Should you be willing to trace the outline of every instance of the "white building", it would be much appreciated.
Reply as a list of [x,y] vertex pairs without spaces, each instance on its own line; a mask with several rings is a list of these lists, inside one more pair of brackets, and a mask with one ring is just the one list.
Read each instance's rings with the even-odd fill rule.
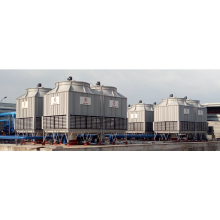
[[207,108],[207,118],[209,129],[208,135],[211,135],[213,129],[214,134],[214,138],[220,138],[220,103],[206,103],[202,105]]

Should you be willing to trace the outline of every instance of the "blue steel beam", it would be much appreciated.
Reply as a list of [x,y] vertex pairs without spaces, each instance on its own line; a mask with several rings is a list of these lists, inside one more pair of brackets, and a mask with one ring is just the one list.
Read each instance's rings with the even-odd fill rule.
[[12,116],[16,116],[16,112],[6,112],[4,113],[0,113],[0,117],[5,117]]
[[[32,140],[35,139],[33,140],[43,139],[43,137],[41,136],[0,136],[0,139],[9,140]],[[52,139],[52,137],[47,137],[47,139]]]
[[0,120],[0,122],[8,122],[9,124],[9,120],[7,119],[3,119],[5,120]]
[[6,112],[4,113],[0,113],[0,117],[7,117],[12,116],[12,126],[11,124],[12,132],[14,130],[14,126],[15,122],[14,124],[16,116],[16,112]]

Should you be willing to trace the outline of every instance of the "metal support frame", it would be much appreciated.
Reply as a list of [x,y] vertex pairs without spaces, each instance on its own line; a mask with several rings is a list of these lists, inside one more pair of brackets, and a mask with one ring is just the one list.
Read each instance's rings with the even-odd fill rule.
[[189,134],[187,132],[186,137],[186,141],[188,141],[188,138]]
[[201,133],[200,136],[200,141],[202,141],[203,133]]
[[194,142],[197,138],[197,133],[194,133],[193,136],[193,140]]
[[156,140],[157,134],[155,131],[154,136],[154,140]]
[[180,141],[180,134],[178,132],[176,135],[178,141]]

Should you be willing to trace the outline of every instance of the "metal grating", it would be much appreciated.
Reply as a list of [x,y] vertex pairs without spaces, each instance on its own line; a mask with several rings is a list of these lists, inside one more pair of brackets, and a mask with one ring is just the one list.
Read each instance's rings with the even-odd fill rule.
[[92,117],[89,117],[88,115],[87,120],[87,129],[92,129]]
[[154,125],[154,130],[157,131],[173,131],[177,130],[177,122],[173,122],[173,121],[171,122],[155,122]]
[[97,117],[91,117],[92,129],[97,129]]
[[46,129],[65,129],[66,127],[66,116],[44,116],[43,119],[43,128]]
[[[143,127],[144,123],[142,122],[135,122],[131,123],[128,123],[128,130],[131,131],[143,131]],[[127,119],[126,122],[124,119],[124,123],[127,123]],[[126,126],[127,128],[127,125]]]
[[188,126],[190,127],[188,127],[189,131],[195,131],[195,122],[189,122]]
[[106,130],[110,130],[111,128],[111,118],[105,118],[105,128]]
[[196,131],[208,131],[208,123],[204,122],[197,122],[196,125]]
[[106,130],[127,130],[127,119],[121,118],[100,117],[90,116],[72,116],[74,115],[70,116],[70,129],[101,129],[101,125]]
[[115,129],[118,130],[120,129],[120,119],[119,118],[115,118]]
[[123,130],[127,130],[128,128],[128,119],[126,118],[124,118],[124,126]]
[[119,130],[123,130],[124,128],[124,119],[122,118],[120,118],[120,123]]
[[33,130],[34,129],[33,124],[33,117],[31,118],[16,118],[15,121],[16,130],[25,130],[29,129]]

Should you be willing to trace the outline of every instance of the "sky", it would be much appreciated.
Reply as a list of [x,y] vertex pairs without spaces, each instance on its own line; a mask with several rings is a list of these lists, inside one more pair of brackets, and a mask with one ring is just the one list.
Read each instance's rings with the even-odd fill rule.
[[26,89],[36,87],[38,83],[42,83],[42,86],[48,88],[54,88],[57,81],[65,81],[69,76],[73,76],[73,80],[91,83],[95,85],[97,81],[100,81],[102,85],[116,87],[120,93],[128,98],[128,104],[136,104],[141,100],[147,104],[151,104],[155,102],[160,103],[163,98],[168,98],[170,94],[174,94],[174,97],[184,97],[186,96],[190,99],[200,100],[203,103],[213,103],[220,102],[219,96],[220,86],[220,78],[219,80],[220,70],[2,70],[0,72],[0,100],[5,96],[9,97],[3,102],[15,103],[17,98],[24,94]]

